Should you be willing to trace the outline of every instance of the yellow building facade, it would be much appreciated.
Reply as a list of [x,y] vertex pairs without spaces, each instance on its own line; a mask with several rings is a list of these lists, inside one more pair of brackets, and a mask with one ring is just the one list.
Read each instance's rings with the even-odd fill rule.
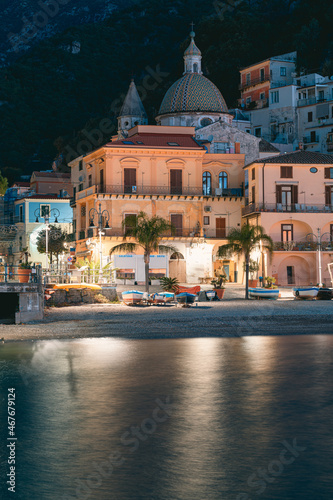
[[[74,228],[77,258],[98,259],[98,229],[91,227],[92,209],[107,211],[102,238],[103,265],[111,260],[110,251],[113,247],[123,241],[124,228],[123,223],[128,215],[137,214],[142,210],[150,217],[156,215],[168,220],[175,226],[175,233],[163,237],[163,244],[173,243],[183,257],[179,260],[168,257],[164,268],[152,267],[151,275],[168,275],[177,277],[180,282],[196,283],[214,277],[215,272],[225,273],[231,282],[241,282],[243,278],[242,264],[236,259],[218,261],[215,255],[219,246],[225,243],[230,228],[240,226],[243,201],[243,177],[244,155],[236,153],[230,154],[212,154],[194,139],[195,131],[194,127],[157,126],[139,125],[128,131],[127,138],[114,140],[84,157],[79,157],[70,163],[74,195],[71,203],[74,210]],[[139,275],[131,260],[129,267],[122,267],[118,272],[118,279],[122,281],[124,274],[137,281]]]

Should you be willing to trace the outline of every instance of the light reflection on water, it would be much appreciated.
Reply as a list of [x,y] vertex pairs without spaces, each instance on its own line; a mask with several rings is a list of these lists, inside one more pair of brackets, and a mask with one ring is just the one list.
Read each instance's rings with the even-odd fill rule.
[[[17,395],[18,477],[16,499],[53,500],[69,499],[118,500],[251,500],[259,498],[273,500],[304,500],[331,499],[333,495],[332,478],[332,369],[333,336],[305,336],[300,337],[251,337],[227,339],[215,338],[160,340],[87,339],[66,341],[50,341],[2,345],[0,353],[0,379],[4,397],[8,386],[15,386]],[[302,449],[292,462],[277,469],[283,442],[292,443],[294,439]],[[6,475],[5,451],[6,428],[2,425],[6,420],[6,406],[2,403],[0,409],[1,427],[1,479]],[[97,468],[113,453],[118,453],[118,464],[110,476]],[[170,416],[161,408],[169,396],[174,406]]]

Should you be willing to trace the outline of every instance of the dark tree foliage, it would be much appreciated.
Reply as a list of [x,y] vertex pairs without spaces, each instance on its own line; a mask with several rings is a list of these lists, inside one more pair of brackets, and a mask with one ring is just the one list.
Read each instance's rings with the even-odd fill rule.
[[[188,43],[189,23],[195,21],[196,41],[202,52],[204,73],[220,88],[230,108],[237,104],[240,68],[274,55],[298,50],[298,69],[323,72],[329,76],[333,71],[333,44],[331,32],[333,9],[331,0],[316,2],[312,0],[221,0],[209,2],[203,7],[201,0],[138,0],[133,6],[114,14],[105,22],[74,27],[41,42],[10,66],[0,70],[0,169],[10,182],[23,173],[28,174],[35,170],[48,168],[55,157],[62,153],[61,170],[78,153],[94,149],[116,132],[116,119],[131,78],[135,78],[151,123],[153,123],[166,90],[183,72],[183,51]],[[76,42],[80,42],[80,52],[73,52]],[[102,119],[109,119],[108,124],[101,127]]]

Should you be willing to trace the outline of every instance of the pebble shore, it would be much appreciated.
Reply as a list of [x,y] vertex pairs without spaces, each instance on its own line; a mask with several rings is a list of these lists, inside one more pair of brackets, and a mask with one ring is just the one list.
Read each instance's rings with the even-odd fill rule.
[[120,304],[88,304],[59,308],[46,309],[44,321],[22,325],[0,325],[0,339],[4,342],[45,339],[64,339],[94,337],[120,337],[134,339],[181,338],[198,337],[239,337],[255,335],[288,335],[333,334],[333,301],[303,301],[293,300],[290,290],[282,294],[282,298],[277,301],[243,300],[244,291],[240,289],[227,289],[224,300],[220,302],[200,302],[188,308],[167,305],[144,307],[131,307]]

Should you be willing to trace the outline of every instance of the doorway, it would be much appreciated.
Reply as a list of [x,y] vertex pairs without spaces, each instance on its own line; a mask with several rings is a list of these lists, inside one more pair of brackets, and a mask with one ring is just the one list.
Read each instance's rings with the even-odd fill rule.
[[221,217],[217,217],[216,220],[216,237],[219,238],[226,238],[226,219]]
[[124,193],[129,193],[136,192],[136,169],[132,168],[125,168],[124,171]]
[[170,193],[173,194],[182,194],[182,170],[170,170]]
[[295,283],[295,277],[294,266],[287,266],[287,281],[288,285],[296,284]]

